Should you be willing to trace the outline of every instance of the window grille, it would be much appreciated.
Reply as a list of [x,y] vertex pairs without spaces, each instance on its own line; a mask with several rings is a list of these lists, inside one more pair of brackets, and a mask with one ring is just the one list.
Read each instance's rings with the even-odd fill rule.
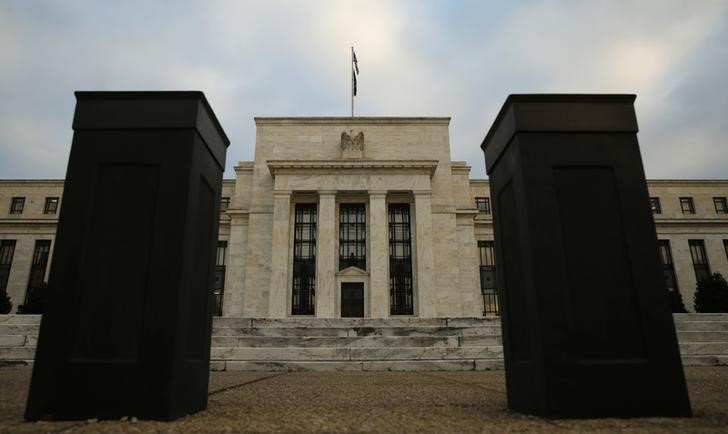
[[489,214],[491,213],[490,198],[488,197],[476,197],[475,200],[478,211],[482,213]]
[[229,208],[230,204],[230,197],[221,197],[220,210],[220,212],[224,212]]
[[28,287],[26,293],[25,303],[29,303],[29,298],[32,291],[41,286],[44,282],[45,274],[47,266],[51,242],[50,240],[36,240],[31,266]]
[[694,206],[693,199],[692,197],[679,197],[681,208],[683,214],[694,214],[695,212]]
[[654,214],[661,214],[661,205],[659,197],[650,197],[650,206],[653,213]]
[[315,311],[316,259],[315,255],[316,247],[316,225],[317,219],[316,204],[295,204],[293,272],[292,293],[292,315],[314,315]]
[[728,214],[728,204],[726,198],[727,197],[715,197],[713,198],[715,209],[717,214]]
[[658,247],[661,266],[662,264],[663,274],[667,289],[670,291],[676,291],[678,290],[676,278],[669,240],[658,240]]
[[0,293],[6,292],[9,279],[9,275],[16,244],[16,240],[2,240],[0,243]]
[[689,245],[697,282],[709,278],[710,276],[710,270],[705,249],[704,240],[689,240]]
[[223,301],[226,267],[226,259],[227,241],[219,240],[216,253],[216,259],[215,278],[213,290],[213,301],[214,315],[222,316],[222,305]]
[[44,214],[56,214],[58,206],[59,201],[59,197],[47,197],[45,200],[44,210]]
[[10,214],[22,214],[24,208],[25,198],[23,197],[13,197],[11,200],[11,205]]
[[390,314],[395,315],[413,315],[413,294],[410,225],[410,211],[409,204],[390,204],[388,210],[389,234]]
[[480,274],[481,292],[483,300],[483,315],[499,315],[499,302],[498,298],[494,249],[494,242],[492,241],[478,241],[478,245],[480,266]]
[[365,204],[340,204],[339,217],[340,215],[339,230],[339,270],[352,266],[355,266],[363,270],[366,270],[366,229]]

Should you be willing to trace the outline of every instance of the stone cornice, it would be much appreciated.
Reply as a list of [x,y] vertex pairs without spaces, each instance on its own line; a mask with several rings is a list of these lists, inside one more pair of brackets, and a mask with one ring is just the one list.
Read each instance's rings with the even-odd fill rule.
[[668,226],[672,225],[679,226],[687,226],[691,225],[696,226],[728,226],[728,219],[723,218],[701,219],[686,219],[676,218],[674,219],[654,219],[655,225],[658,226]]
[[451,117],[254,117],[256,125],[393,125],[412,124],[449,125]]
[[19,224],[34,225],[41,225],[45,224],[52,225],[58,225],[58,218],[39,219],[33,218],[0,218],[0,224],[5,225]]
[[408,172],[427,172],[431,178],[433,176],[438,165],[438,160],[268,160],[267,165],[272,176],[304,170],[309,174],[319,174],[337,170],[356,171],[379,170],[396,171],[397,173]]
[[671,185],[682,186],[686,184],[693,186],[697,184],[704,184],[712,186],[717,185],[728,185],[728,180],[722,179],[646,179],[648,186],[652,184],[659,185]]

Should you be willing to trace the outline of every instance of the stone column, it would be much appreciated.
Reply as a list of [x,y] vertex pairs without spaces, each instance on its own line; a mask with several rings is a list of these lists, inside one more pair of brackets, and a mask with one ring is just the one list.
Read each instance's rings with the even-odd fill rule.
[[437,313],[435,292],[434,275],[434,258],[432,248],[433,244],[432,239],[432,225],[431,194],[431,190],[419,190],[414,192],[415,202],[415,226],[417,265],[416,273],[417,273],[418,296],[419,304],[418,312],[420,317],[435,317]]
[[369,252],[370,282],[369,295],[370,317],[375,318],[387,318],[389,314],[389,304],[388,261],[389,257],[388,248],[388,234],[386,200],[386,191],[372,190],[369,194]]
[[243,316],[243,310],[244,300],[246,256],[248,231],[248,214],[240,212],[239,210],[228,210],[228,215],[231,215],[230,228],[230,238],[228,244],[228,255],[226,267],[225,288],[223,298],[223,316],[227,317],[231,317]]
[[272,237],[271,280],[269,295],[269,316],[273,318],[282,318],[286,317],[288,308],[287,298],[289,283],[288,274],[291,253],[289,248],[290,226],[290,203],[291,191],[279,190],[274,192],[273,230]]
[[316,282],[316,316],[322,318],[333,318],[335,314],[335,278],[337,258],[336,245],[336,233],[335,190],[331,191],[319,191],[319,203],[317,233]]

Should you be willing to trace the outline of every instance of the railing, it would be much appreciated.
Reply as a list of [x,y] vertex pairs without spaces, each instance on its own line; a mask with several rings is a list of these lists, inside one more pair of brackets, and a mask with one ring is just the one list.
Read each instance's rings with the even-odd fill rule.
[[481,292],[483,299],[483,316],[499,316],[499,301],[497,292],[493,291]]

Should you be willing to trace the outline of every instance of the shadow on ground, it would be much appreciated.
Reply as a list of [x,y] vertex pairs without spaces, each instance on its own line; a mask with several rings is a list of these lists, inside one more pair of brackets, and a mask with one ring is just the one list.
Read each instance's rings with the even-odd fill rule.
[[0,366],[0,432],[218,432],[325,431],[348,432],[475,432],[536,431],[549,432],[565,430],[596,432],[630,431],[643,432],[728,431],[728,367],[694,367],[685,369],[694,414],[694,418],[655,418],[576,420],[546,420],[509,412],[506,407],[504,371],[466,372],[304,372],[282,373],[260,372],[211,372],[208,410],[171,422],[135,421],[132,414],[125,421],[24,422],[23,415],[31,371],[28,367]]

